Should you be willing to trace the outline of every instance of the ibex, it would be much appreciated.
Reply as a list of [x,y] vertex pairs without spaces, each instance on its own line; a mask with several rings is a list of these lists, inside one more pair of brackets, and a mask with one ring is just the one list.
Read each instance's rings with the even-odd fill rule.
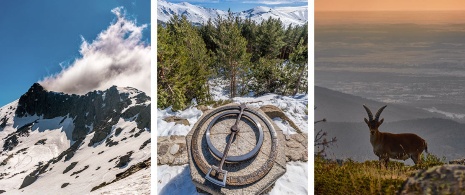
[[373,115],[369,108],[363,105],[368,115],[368,119],[364,118],[364,120],[368,126],[370,131],[370,141],[372,145],[374,153],[379,157],[380,164],[385,163],[385,167],[387,167],[389,160],[389,158],[401,160],[405,160],[411,158],[415,164],[421,163],[421,154],[424,149],[427,153],[427,145],[424,139],[415,134],[410,133],[394,134],[385,132],[381,132],[378,130],[379,126],[383,123],[384,119],[379,120],[381,112],[385,109],[387,105],[380,108],[375,115],[375,117],[373,120]]

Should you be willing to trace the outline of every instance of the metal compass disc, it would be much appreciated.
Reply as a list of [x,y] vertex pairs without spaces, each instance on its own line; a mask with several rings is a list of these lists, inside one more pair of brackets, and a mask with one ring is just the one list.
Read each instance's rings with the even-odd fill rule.
[[[245,154],[237,156],[228,156],[226,157],[226,161],[231,162],[240,162],[249,159],[253,157],[257,154],[261,147],[263,143],[263,131],[261,126],[259,122],[249,114],[245,112],[242,114],[247,117],[257,128],[258,130],[259,136],[254,148],[252,150]],[[211,127],[215,124],[217,120],[225,116],[233,114],[240,114],[239,110],[231,110],[223,112],[215,117],[209,124],[206,131],[206,139],[208,146],[210,150],[216,157],[221,158],[223,157],[223,153],[216,148],[212,143],[212,142],[210,138],[210,131]],[[249,109],[245,110],[246,112]]]
[[[265,177],[272,168],[277,157],[278,138],[277,133],[270,121],[260,113],[252,109],[247,109],[247,113],[249,113],[252,118],[256,117],[260,123],[265,124],[262,128],[267,128],[266,134],[270,135],[269,140],[265,142],[271,145],[269,146],[270,150],[265,153],[261,150],[259,151],[257,155],[265,155],[266,158],[256,162],[262,162],[257,167],[240,175],[228,174],[226,178],[226,186],[241,186],[251,184]],[[202,148],[207,147],[207,145],[202,145],[201,139],[205,134],[206,129],[202,129],[208,124],[206,124],[211,118],[220,113],[231,110],[238,110],[239,106],[225,106],[214,110],[202,117],[193,131],[191,144],[191,154],[195,167],[201,172],[206,175],[211,168],[211,164],[207,162],[206,155],[202,152]],[[252,157],[251,159],[244,161],[245,162],[255,162]],[[221,179],[223,175],[221,173],[216,176]],[[213,157],[212,152],[207,153]],[[264,144],[266,139],[269,139],[264,137]],[[242,162],[238,162],[234,164],[239,164]]]

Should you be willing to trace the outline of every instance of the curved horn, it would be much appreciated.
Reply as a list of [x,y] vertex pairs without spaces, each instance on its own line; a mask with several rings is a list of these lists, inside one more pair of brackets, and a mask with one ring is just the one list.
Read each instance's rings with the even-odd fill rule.
[[372,121],[373,119],[373,115],[369,108],[367,106],[363,105],[363,106],[365,109],[368,115],[369,119],[369,121]]
[[377,111],[377,112],[375,116],[375,120],[378,121],[381,113],[382,113],[382,111],[388,106],[386,105],[382,107]]

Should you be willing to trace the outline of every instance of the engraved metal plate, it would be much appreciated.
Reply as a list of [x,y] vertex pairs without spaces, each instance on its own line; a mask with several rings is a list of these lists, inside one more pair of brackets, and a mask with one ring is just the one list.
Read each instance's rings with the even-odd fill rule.
[[[277,155],[278,138],[276,131],[270,121],[264,116],[258,112],[249,108],[245,108],[241,113],[241,107],[233,105],[221,107],[203,116],[193,130],[191,145],[191,156],[197,169],[199,169],[206,181],[222,187],[248,185],[258,181],[268,174],[275,163]],[[239,130],[232,135],[232,128],[236,123]],[[225,154],[222,153],[227,153],[223,164],[221,161]],[[227,148],[228,142],[231,142]]]

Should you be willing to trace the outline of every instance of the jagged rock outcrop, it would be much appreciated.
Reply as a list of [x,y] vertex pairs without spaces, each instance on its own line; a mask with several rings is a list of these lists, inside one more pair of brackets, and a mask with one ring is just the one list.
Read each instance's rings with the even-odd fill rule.
[[92,188],[91,191],[94,191],[110,184],[114,183],[131,175],[138,171],[142,170],[143,169],[149,169],[151,166],[151,158],[148,158],[148,159],[144,161],[132,166],[126,170],[120,173],[116,174],[116,178],[110,182],[104,182]]
[[[91,132],[96,132],[89,145],[92,145],[101,141],[106,138],[120,117],[126,118],[137,117],[136,120],[139,129],[150,129],[150,105],[138,105],[131,107],[123,112],[124,109],[133,103],[129,97],[131,94],[123,92],[119,92],[115,85],[104,91],[93,91],[83,95],[67,94],[48,91],[39,84],[35,82],[28,91],[20,97],[17,108],[15,113],[17,117],[32,116],[32,115],[43,116],[44,120],[57,117],[66,117],[73,118],[75,127],[71,139],[74,141],[84,137]],[[135,104],[141,103],[151,99],[142,92],[132,98]]]
[[465,194],[465,188],[463,183],[465,179],[465,166],[461,165],[443,165],[441,166],[436,166],[419,172],[414,176],[407,179],[400,191],[399,194]]
[[[107,151],[120,157],[116,163],[112,162],[112,166],[123,170],[127,169],[127,166],[144,159],[150,159],[150,155],[141,157],[140,152],[145,154],[150,142],[150,97],[143,92],[133,88],[119,88],[115,86],[103,91],[93,91],[83,95],[67,94],[49,91],[36,82],[29,90],[24,94],[8,108],[4,107],[0,109],[0,131],[8,132],[0,140],[1,145],[0,156],[21,154],[36,155],[31,157],[32,161],[31,166],[23,166],[21,172],[10,169],[11,163],[8,158],[2,159],[0,166],[4,166],[0,172],[5,172],[4,176],[11,175],[8,179],[17,175],[21,176],[22,183],[18,183],[16,188],[12,187],[6,190],[31,190],[31,186],[37,185],[42,182],[44,177],[52,178],[50,171],[54,168],[62,168],[59,172],[65,174],[73,169],[79,162],[67,163],[73,156],[79,152],[85,156],[90,156],[94,157],[107,166],[111,163],[100,154]],[[116,145],[131,144],[136,143],[140,151],[135,150],[136,156],[131,157],[132,153],[124,155],[126,149],[121,147],[114,149]],[[71,174],[74,180],[78,180],[79,174],[89,168],[96,171],[95,164],[88,164]],[[41,154],[48,155],[47,160],[38,158]],[[72,185],[77,183],[63,183],[62,188]],[[55,149],[53,154],[47,148]],[[125,151],[122,155],[118,155],[120,151]],[[140,140],[139,136],[145,137]]]

